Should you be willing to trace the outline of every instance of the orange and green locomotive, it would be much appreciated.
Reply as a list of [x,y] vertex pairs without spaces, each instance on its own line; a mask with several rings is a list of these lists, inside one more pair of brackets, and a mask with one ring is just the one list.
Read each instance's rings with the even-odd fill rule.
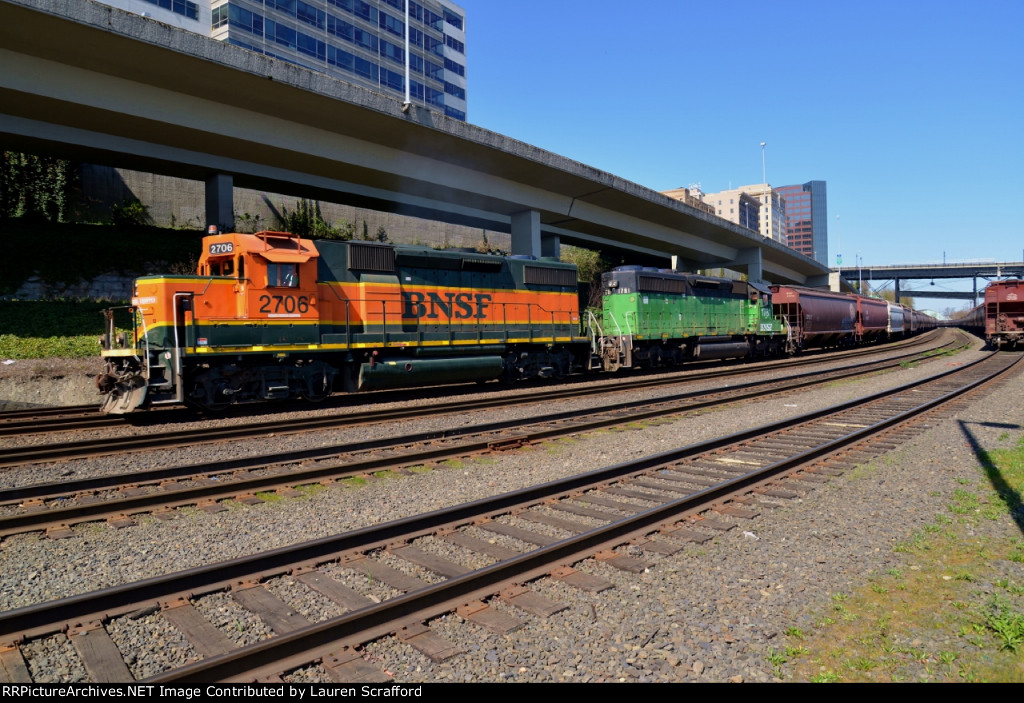
[[349,391],[429,385],[462,381],[563,376],[589,361],[590,343],[580,332],[576,267],[559,261],[355,241],[313,241],[282,232],[261,232],[254,234],[212,234],[204,238],[197,274],[145,276],[135,280],[128,331],[118,333],[114,308],[107,311],[107,330],[101,342],[106,369],[97,379],[105,413],[124,413],[150,406],[182,403],[213,410],[234,402],[296,398],[321,400],[335,389]]

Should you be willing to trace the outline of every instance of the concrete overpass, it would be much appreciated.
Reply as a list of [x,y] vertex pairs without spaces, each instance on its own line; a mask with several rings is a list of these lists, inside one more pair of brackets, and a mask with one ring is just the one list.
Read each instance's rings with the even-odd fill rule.
[[[1024,262],[994,262],[986,260],[953,263],[847,267],[834,270],[848,281],[893,281],[896,297],[903,295],[918,298],[955,299],[977,301],[980,294],[978,279],[986,281],[1009,277],[1024,278]],[[973,279],[973,292],[957,292],[922,289],[909,290],[901,286],[901,282],[927,280],[933,283],[937,279]]]
[[469,124],[375,93],[296,65],[279,61],[87,0],[0,0],[0,146],[12,149],[199,180],[207,183],[207,221],[231,226],[231,187],[238,186],[510,232],[514,253],[554,254],[560,241],[609,250],[628,250],[666,263],[672,255],[684,269],[726,267],[747,272],[752,280],[827,286],[828,268],[750,231],[608,173]]

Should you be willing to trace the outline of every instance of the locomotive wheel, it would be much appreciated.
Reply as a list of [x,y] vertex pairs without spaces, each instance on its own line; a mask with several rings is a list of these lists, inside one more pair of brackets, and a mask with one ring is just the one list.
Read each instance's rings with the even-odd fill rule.
[[332,394],[332,376],[324,372],[323,374],[315,378],[310,378],[307,385],[307,389],[302,395],[303,399],[312,403],[320,403]]
[[207,385],[196,383],[192,392],[186,395],[184,400],[185,404],[200,412],[207,413],[219,413],[226,409],[232,402],[229,396],[225,396],[221,395],[222,400],[216,401],[208,398]]

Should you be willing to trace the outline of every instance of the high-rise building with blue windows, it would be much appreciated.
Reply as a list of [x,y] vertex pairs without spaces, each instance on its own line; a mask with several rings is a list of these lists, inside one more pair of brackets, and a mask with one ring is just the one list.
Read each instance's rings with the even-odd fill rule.
[[211,6],[211,0],[97,0],[98,2],[148,17],[167,24],[198,33],[209,35],[210,31]]
[[98,0],[107,4],[135,12],[282,60],[298,64],[368,88],[406,99],[406,5],[408,1],[409,101],[464,121],[467,115],[466,48],[465,11],[450,0]]
[[826,181],[817,180],[798,185],[781,186],[775,188],[785,199],[785,208],[787,243],[789,247],[823,264],[828,265],[828,227]]

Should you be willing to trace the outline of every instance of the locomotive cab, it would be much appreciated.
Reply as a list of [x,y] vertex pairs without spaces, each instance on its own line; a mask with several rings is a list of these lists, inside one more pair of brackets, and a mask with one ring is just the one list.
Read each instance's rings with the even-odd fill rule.
[[[322,397],[329,393],[333,372],[292,356],[295,351],[316,348],[319,335],[316,270],[317,251],[312,242],[283,232],[261,232],[254,234],[211,234],[203,239],[203,252],[195,275],[149,276],[136,279],[132,299],[133,329],[132,342],[117,343],[112,310],[108,311],[108,333],[101,342],[107,369],[96,379],[100,391],[106,395],[102,411],[121,414],[146,406],[186,402],[213,409],[238,399],[278,399],[293,396]],[[216,354],[238,351],[236,364],[206,364],[204,359]],[[271,366],[254,360],[270,351],[277,361]],[[300,372],[291,371],[286,365],[304,366]]]
[[[283,321],[302,321],[302,340],[312,343],[316,341],[318,331],[308,323],[316,321],[317,282],[316,275],[318,253],[313,243],[288,233],[267,231],[254,234],[224,234],[204,238],[204,252],[199,263],[199,274],[234,279],[232,291],[235,305],[219,305],[214,301],[204,301],[209,320],[223,320],[222,326],[227,326],[227,320],[251,320],[246,334],[237,329],[226,339],[229,345],[271,344],[297,341],[292,324],[278,324]],[[220,346],[207,338],[208,345]]]

